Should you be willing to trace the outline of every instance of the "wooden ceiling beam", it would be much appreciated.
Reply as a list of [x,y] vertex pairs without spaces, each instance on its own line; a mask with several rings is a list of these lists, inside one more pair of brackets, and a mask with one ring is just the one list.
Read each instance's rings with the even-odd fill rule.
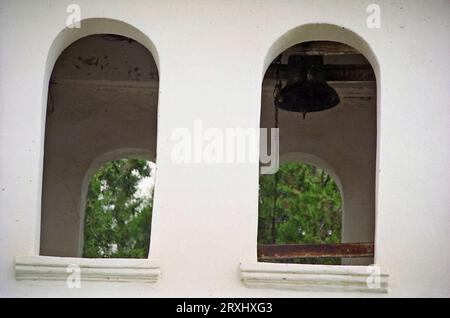
[[341,55],[358,54],[362,54],[352,47],[342,43],[337,42],[325,41],[313,41],[311,42],[304,42],[293,46],[284,51],[282,55]]
[[[325,81],[375,81],[375,75],[372,68],[369,64],[342,65],[328,64],[324,64],[325,72]],[[288,67],[286,64],[282,64],[278,65],[272,64],[267,71],[264,78],[266,80],[272,80],[276,79],[276,73],[279,66],[279,78],[283,80],[287,79],[288,71]]]

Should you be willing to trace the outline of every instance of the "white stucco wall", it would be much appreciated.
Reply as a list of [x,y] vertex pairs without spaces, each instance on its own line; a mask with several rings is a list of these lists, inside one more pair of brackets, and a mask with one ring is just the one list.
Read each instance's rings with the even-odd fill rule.
[[[132,25],[136,30],[121,23],[85,23],[80,30],[64,30],[67,16],[65,7],[72,2],[34,1],[0,1],[0,24],[0,296],[286,296],[290,297],[331,296],[336,294],[245,288],[239,279],[238,266],[239,262],[256,260],[258,165],[177,165],[170,161],[172,129],[192,126],[193,120],[202,118],[205,127],[259,127],[261,100],[261,82],[265,68],[276,55],[292,44],[311,39],[340,41],[350,44],[366,54],[376,71],[378,80],[378,117],[375,262],[389,271],[389,296],[450,296],[449,214],[450,162],[449,124],[450,114],[448,85],[450,70],[448,58],[450,29],[448,1],[380,1],[382,26],[379,30],[366,27],[368,1],[351,0],[343,2],[317,1],[249,1],[128,1],[124,2],[80,1],[82,18],[111,18]],[[160,78],[158,112],[157,172],[150,256],[161,261],[162,279],[155,285],[128,283],[83,282],[82,289],[68,289],[64,282],[16,281],[14,277],[14,256],[39,254],[40,215],[42,187],[45,111],[48,79],[54,62],[64,48],[81,36],[99,32],[120,33],[137,39],[152,52],[159,69]],[[330,26],[301,26],[326,23]]]

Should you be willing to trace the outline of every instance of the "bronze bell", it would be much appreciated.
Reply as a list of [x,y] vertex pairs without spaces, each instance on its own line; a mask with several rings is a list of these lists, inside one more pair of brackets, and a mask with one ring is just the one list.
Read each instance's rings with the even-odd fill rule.
[[279,90],[275,97],[275,106],[280,109],[292,112],[297,112],[305,114],[311,112],[317,112],[332,108],[338,105],[340,101],[339,95],[325,80],[325,72],[323,62],[323,56],[315,55],[307,56],[301,55],[290,55],[288,61],[288,77],[286,85]]

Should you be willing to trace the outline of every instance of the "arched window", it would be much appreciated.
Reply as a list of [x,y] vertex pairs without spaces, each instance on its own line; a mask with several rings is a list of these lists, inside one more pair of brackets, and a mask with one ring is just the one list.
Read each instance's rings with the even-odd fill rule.
[[[258,244],[262,245],[273,244],[318,244],[341,243],[342,217],[342,199],[339,186],[325,170],[310,164],[291,162],[280,165],[277,175],[261,175],[260,182]],[[290,259],[288,254],[283,257],[263,257],[261,261],[294,262],[321,264],[340,264],[340,258],[323,259],[319,258],[298,258]]]
[[[47,106],[42,205],[40,254],[45,256],[94,257],[147,257],[148,241],[150,230],[150,218],[139,224],[126,217],[111,219],[104,224],[97,219],[97,214],[91,214],[94,204],[106,204],[103,200],[91,201],[95,191],[102,195],[102,185],[94,183],[107,176],[109,169],[126,169],[118,172],[124,178],[135,178],[133,170],[139,170],[146,175],[145,167],[133,169],[131,174],[127,174],[128,165],[139,161],[109,161],[126,158],[143,158],[156,162],[157,111],[159,79],[156,62],[149,50],[136,40],[119,34],[102,33],[82,37],[67,47],[57,59],[50,78]],[[145,226],[138,238],[129,236],[126,247],[121,246],[115,247],[116,242],[111,238],[119,231],[133,231],[132,226]],[[121,209],[112,209],[114,213],[137,213],[135,209],[129,209],[130,200],[126,202]],[[122,31],[125,25],[113,21],[105,24]],[[81,30],[89,29],[90,21],[85,21]],[[111,251],[107,251],[105,245],[111,243]],[[113,224],[122,221],[126,224]],[[120,233],[124,238],[127,233]],[[112,217],[106,213],[104,217]],[[85,216],[85,207],[88,212]],[[109,208],[105,206],[98,209]]]
[[[329,264],[372,264],[374,253],[376,147],[377,133],[377,90],[375,72],[366,57],[354,48],[344,43],[328,41],[306,41],[294,45],[281,52],[269,65],[264,77],[261,113],[261,128],[278,128],[280,163],[289,156],[288,165],[281,165],[276,175],[261,175],[260,182],[258,257],[260,261]],[[317,158],[333,171],[333,177],[325,173],[330,170],[318,164],[316,168],[301,163],[316,164],[311,158]],[[323,188],[323,180],[328,180]]]
[[153,202],[155,164],[147,160],[131,158],[124,158],[105,163],[92,177],[89,183],[86,204],[84,235],[83,257],[97,258],[102,257],[125,258],[147,258],[150,244],[150,230]]

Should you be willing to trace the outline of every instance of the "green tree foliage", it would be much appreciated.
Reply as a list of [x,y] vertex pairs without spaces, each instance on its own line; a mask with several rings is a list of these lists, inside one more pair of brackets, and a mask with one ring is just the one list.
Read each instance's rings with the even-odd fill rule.
[[130,258],[147,258],[149,248],[152,207],[152,194],[148,197],[137,197],[138,185],[140,180],[151,175],[151,167],[147,161],[136,159],[122,159],[107,163],[97,171],[90,181],[86,205],[84,237],[84,257],[92,258],[101,257]]
[[[277,200],[274,208],[275,184],[275,175],[261,175],[260,182],[258,244],[339,243],[341,236],[342,201],[338,186],[325,171],[306,164],[289,163],[281,166],[277,174]],[[136,196],[140,180],[151,175],[152,171],[147,161],[135,159],[122,159],[106,163],[92,178],[89,187],[86,207],[84,257],[124,257],[143,258],[148,256],[152,207],[152,195],[147,198]],[[340,264],[340,259],[305,259],[303,260],[289,260],[289,262]],[[113,245],[118,247],[113,251]]]
[[[326,172],[311,165],[296,163],[288,163],[281,166],[276,175],[261,175],[260,181],[258,244],[286,244],[319,243],[339,243],[341,239],[342,200],[338,187],[331,177]],[[296,261],[304,263],[340,264],[340,259],[305,259]],[[277,186],[275,189],[275,179],[277,179]],[[277,193],[277,199],[274,201],[275,193]]]

